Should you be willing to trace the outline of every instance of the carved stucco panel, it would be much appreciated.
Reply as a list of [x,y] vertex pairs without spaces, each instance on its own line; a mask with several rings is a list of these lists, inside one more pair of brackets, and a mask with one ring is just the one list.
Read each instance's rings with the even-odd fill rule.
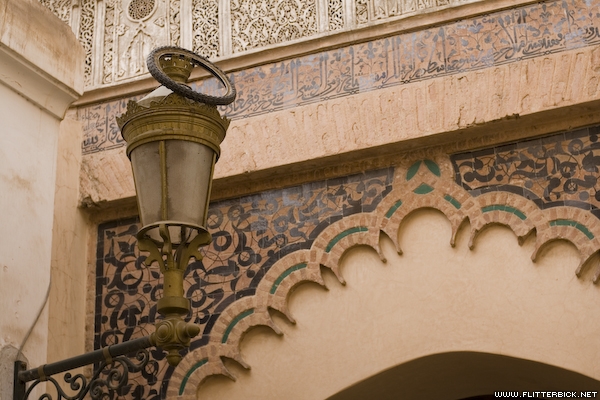
[[180,10],[179,1],[153,0],[109,0],[105,4],[104,44],[102,84],[111,83],[142,75],[147,72],[145,61],[147,54],[155,47],[171,43],[176,44],[180,42],[180,23],[179,16]]
[[221,55],[219,50],[220,46],[219,29],[219,4],[218,0],[193,0],[192,4],[193,42],[193,51],[208,58],[215,57]]
[[432,11],[438,7],[455,6],[462,4],[475,2],[481,0],[355,0],[355,4],[356,20],[357,24],[364,24],[392,17],[396,17],[407,14],[424,11]]
[[72,0],[39,0],[41,4],[47,7],[57,16],[63,21],[68,24],[72,23],[71,22]]
[[181,46],[181,0],[170,0],[169,3],[169,8],[168,12],[169,16],[169,43],[176,46]]
[[85,52],[84,79],[85,86],[92,85],[93,50],[93,47],[95,34],[94,30],[96,10],[96,0],[81,0],[80,22],[78,35],[79,40],[83,47]]
[[[62,20],[71,25],[76,32],[86,52],[85,83],[87,87],[115,84],[147,73],[143,57],[152,47],[169,44],[186,47],[209,58],[235,55],[250,50],[315,36],[320,33],[333,32],[370,23],[379,23],[423,12],[430,12],[440,8],[456,6],[482,0],[240,0],[94,0],[38,0]],[[186,32],[182,41],[182,29]]]
[[328,16],[328,30],[331,31],[339,30],[344,28],[346,19],[344,12],[344,4],[343,0],[328,0],[327,6]]
[[275,2],[264,0],[230,0],[232,51],[236,53],[250,49],[288,41],[314,35],[317,31],[317,11],[316,0],[279,0]]

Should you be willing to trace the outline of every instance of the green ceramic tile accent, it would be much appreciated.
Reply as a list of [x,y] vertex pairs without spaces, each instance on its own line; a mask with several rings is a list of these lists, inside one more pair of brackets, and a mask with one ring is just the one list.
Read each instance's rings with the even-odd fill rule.
[[550,226],[570,226],[574,227],[580,231],[587,236],[589,240],[594,239],[594,235],[587,227],[580,223],[576,221],[567,219],[559,219],[557,220],[551,221],[549,222]]
[[234,327],[239,321],[248,316],[254,313],[254,309],[250,309],[240,314],[233,319],[225,331],[225,332],[222,339],[222,343],[226,343],[228,339],[228,337]]
[[360,232],[364,232],[368,231],[368,227],[353,227],[342,232],[337,235],[330,241],[325,250],[328,254],[334,246],[342,239],[347,236],[351,234]]
[[275,281],[270,291],[271,294],[274,294],[279,286],[283,280],[293,272],[307,267],[307,263],[302,263],[293,266],[284,271]]
[[522,220],[524,220],[527,218],[525,214],[521,211],[511,206],[504,205],[500,204],[496,204],[494,205],[486,206],[481,209],[483,213],[494,211],[503,211],[511,213],[515,215]]
[[208,362],[208,358],[206,358],[193,365],[192,367],[186,374],[181,383],[179,391],[179,392],[180,397],[183,393],[188,380],[192,373],[199,368]]
[[429,193],[434,190],[434,188],[427,184],[423,183],[413,191],[416,194],[420,194],[420,195]]
[[439,177],[441,176],[441,173],[439,167],[434,161],[426,159],[424,162],[428,169],[435,175]]
[[398,200],[388,211],[385,215],[385,217],[389,219],[396,211],[402,204],[402,200]]
[[460,209],[461,207],[461,203],[450,195],[446,194],[444,197],[444,199],[452,204],[456,209]]
[[409,181],[415,176],[418,171],[420,167],[422,162],[426,165],[430,172],[439,177],[441,176],[441,172],[438,165],[434,161],[426,159],[422,161],[418,161],[409,167],[407,174],[406,180]]
[[421,161],[418,161],[415,163],[408,169],[407,174],[406,180],[408,181],[414,177],[418,170],[421,164]]

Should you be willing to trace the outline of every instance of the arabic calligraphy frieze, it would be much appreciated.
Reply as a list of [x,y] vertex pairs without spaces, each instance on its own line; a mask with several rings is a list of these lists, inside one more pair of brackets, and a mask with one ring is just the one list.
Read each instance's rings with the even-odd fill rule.
[[506,191],[518,194],[532,200],[542,209],[546,208],[566,205],[589,210],[600,219],[600,184],[598,180],[600,168],[600,125],[566,132],[562,132],[549,136],[451,156],[456,175],[456,181],[475,196],[490,191]]
[[[237,101],[221,109],[231,119],[243,118],[364,92],[498,65],[600,43],[600,0],[579,1],[553,0],[501,11],[422,30],[398,35],[255,67],[230,74],[238,93]],[[120,109],[127,99],[80,108],[79,115],[84,124],[83,154],[123,146],[114,119],[115,110]],[[216,95],[221,88],[215,78],[193,83],[195,89]]]
[[[393,167],[362,174],[306,184],[286,189],[269,191],[255,195],[213,203],[210,207],[207,226],[213,237],[213,242],[203,249],[204,260],[190,263],[185,273],[185,296],[191,299],[192,311],[187,318],[202,327],[201,333],[192,344],[192,349],[206,344],[214,323],[227,306],[239,298],[252,295],[264,275],[274,263],[282,257],[297,250],[310,248],[316,237],[330,224],[348,215],[372,211],[392,189]],[[95,324],[94,347],[99,348],[147,334],[157,315],[156,303],[162,292],[161,276],[157,267],[146,268],[143,264],[145,257],[139,254],[136,243],[136,235],[140,227],[138,219],[126,219],[99,225],[96,272]],[[152,363],[134,378],[122,396],[152,400],[158,400],[172,371],[166,363],[164,353],[154,350]]]
[[144,96],[136,96],[125,99],[97,104],[92,106],[83,107],[78,109],[77,116],[82,123],[83,135],[83,140],[82,144],[83,154],[92,153],[102,150],[107,150],[119,147],[124,146],[125,142],[121,134],[116,121],[116,116],[122,115],[127,110],[127,103],[130,99],[135,101],[140,99]]

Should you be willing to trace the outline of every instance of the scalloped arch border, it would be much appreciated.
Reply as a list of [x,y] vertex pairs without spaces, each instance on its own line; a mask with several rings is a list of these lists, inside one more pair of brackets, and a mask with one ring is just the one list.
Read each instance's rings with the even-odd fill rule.
[[[271,318],[269,308],[284,314],[291,322],[296,323],[287,306],[288,293],[297,285],[306,282],[314,282],[324,286],[320,268],[324,266],[330,269],[342,284],[346,283],[339,268],[339,262],[344,253],[352,247],[363,245],[372,247],[379,255],[382,261],[386,261],[379,245],[380,233],[384,233],[391,238],[399,254],[403,254],[397,237],[403,219],[414,211],[423,208],[433,208],[442,212],[451,223],[452,231],[450,245],[454,247],[457,233],[462,223],[468,220],[470,224],[469,248],[473,250],[478,233],[491,224],[501,224],[510,228],[516,235],[520,245],[529,234],[536,232],[535,248],[531,258],[534,263],[541,249],[548,242],[561,239],[571,242],[580,252],[580,263],[574,274],[581,278],[584,265],[600,248],[600,221],[591,213],[578,208],[564,206],[541,210],[534,202],[512,193],[504,192],[490,192],[474,197],[452,180],[452,169],[446,156],[435,161],[430,159],[418,160],[406,168],[398,165],[394,178],[394,188],[373,212],[354,214],[333,223],[321,232],[308,250],[299,250],[284,257],[274,264],[261,281],[254,295],[237,300],[224,311],[216,322],[207,345],[188,353],[175,370],[168,385],[167,398],[195,400],[198,387],[208,376],[221,375],[236,379],[224,365],[222,357],[233,359],[245,368],[250,368],[241,356],[240,343],[244,335],[250,328],[260,325],[268,326],[278,334],[282,334]],[[596,265],[593,283],[600,281],[600,265]]]

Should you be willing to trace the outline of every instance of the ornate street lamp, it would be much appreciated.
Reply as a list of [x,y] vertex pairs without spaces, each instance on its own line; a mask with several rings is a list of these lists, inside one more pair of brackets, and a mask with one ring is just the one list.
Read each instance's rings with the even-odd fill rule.
[[[183,297],[183,274],[191,257],[201,259],[198,248],[211,242],[211,238],[205,227],[211,190],[214,165],[220,153],[220,144],[224,138],[230,121],[220,115],[215,105],[231,103],[235,97],[235,90],[226,76],[218,69],[204,59],[186,50],[163,47],[152,52],[148,59],[148,69],[163,85],[138,102],[129,101],[127,112],[117,119],[127,146],[127,152],[132,164],[142,228],[138,235],[139,248],[150,253],[145,265],[157,262],[164,276],[163,297],[158,302],[157,310],[165,318],[156,325],[155,339],[156,345],[168,351],[167,360],[172,365],[177,365],[181,358],[179,350],[189,346],[190,339],[199,333],[199,326],[185,323],[182,317],[188,314],[190,307],[189,300]],[[222,82],[228,92],[222,97],[207,96],[194,91],[185,84],[195,64],[206,68]]]
[[[148,68],[153,77],[163,85],[139,101],[129,101],[126,113],[116,119],[127,145],[127,155],[131,160],[142,227],[138,234],[138,247],[149,254],[144,263],[148,266],[156,262],[164,276],[163,297],[158,301],[157,309],[163,318],[155,324],[155,332],[148,336],[112,346],[70,359],[28,370],[23,362],[17,361],[15,367],[15,379],[14,400],[25,400],[40,381],[51,381],[57,389],[59,399],[82,399],[89,392],[93,398],[103,398],[103,388],[115,389],[126,384],[128,371],[143,368],[148,361],[147,347],[156,346],[167,351],[167,361],[172,365],[177,365],[181,359],[180,351],[188,347],[191,339],[201,330],[197,325],[184,322],[184,318],[190,310],[190,301],[183,296],[183,275],[191,258],[200,259],[199,247],[210,243],[211,237],[205,227],[208,211],[214,167],[220,153],[220,144],[225,136],[230,121],[221,115],[215,106],[230,104],[236,97],[235,89],[225,74],[207,60],[187,50],[175,47],[159,47],[148,56]],[[226,93],[222,96],[212,96],[196,92],[186,85],[192,69],[197,66],[205,68],[224,85]],[[51,376],[92,363],[101,363],[89,383],[83,375],[64,375],[65,382],[78,392],[75,396],[67,396]],[[116,371],[117,375],[108,374],[114,382],[103,381],[98,375],[104,367]],[[123,355],[140,350],[137,365]],[[34,381],[27,390],[25,384]]]

